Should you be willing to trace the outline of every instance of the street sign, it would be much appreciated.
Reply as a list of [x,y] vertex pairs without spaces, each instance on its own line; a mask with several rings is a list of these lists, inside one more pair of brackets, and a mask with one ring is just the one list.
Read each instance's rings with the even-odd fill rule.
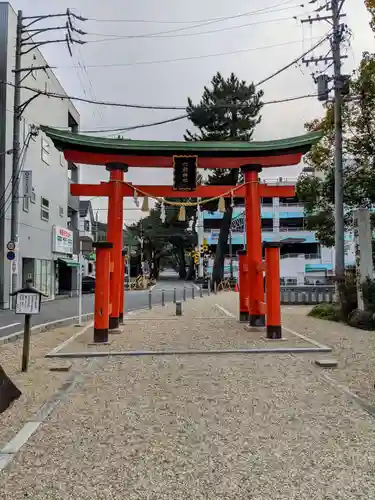
[[32,315],[40,313],[41,295],[39,293],[31,292],[20,292],[16,294],[16,301],[15,314],[30,314]]
[[16,245],[14,241],[9,241],[7,244],[7,250],[12,251],[14,251],[16,247]]
[[196,189],[197,178],[198,158],[197,156],[185,156],[173,155],[173,186],[174,190],[187,191],[192,191]]
[[23,171],[23,196],[31,198],[32,194],[32,171]]
[[15,261],[14,260],[16,256],[15,252],[13,250],[9,250],[7,253],[7,260],[11,261]]
[[17,275],[18,273],[18,263],[17,259],[15,259],[11,261],[11,267],[12,273],[13,275]]
[[26,372],[28,370],[30,349],[31,325],[31,315],[39,314],[41,305],[41,297],[46,295],[32,286],[32,281],[27,279],[26,286],[10,294],[11,297],[15,296],[16,300],[15,311],[16,314],[23,314],[25,319],[24,324],[24,330],[22,354],[22,364],[21,368],[22,372]]

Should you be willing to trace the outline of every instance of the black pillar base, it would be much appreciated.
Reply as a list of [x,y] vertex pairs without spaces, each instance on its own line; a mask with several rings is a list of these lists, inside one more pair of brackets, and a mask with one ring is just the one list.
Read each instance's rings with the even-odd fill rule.
[[280,326],[267,325],[267,336],[266,334],[267,339],[281,339],[282,337],[282,327]]
[[122,324],[124,319],[124,313],[120,313],[119,316],[119,323]]
[[119,326],[119,318],[117,317],[110,317],[109,320],[109,329],[112,330],[117,329]]
[[249,319],[249,315],[247,311],[243,312],[240,311],[239,316],[239,321],[241,322],[248,323]]
[[17,399],[21,396],[21,392],[19,390],[10,379],[0,365],[0,414],[7,410],[11,403]]
[[108,341],[108,329],[95,329],[94,327],[94,343],[107,343]]
[[250,314],[249,317],[249,324],[250,326],[259,327],[264,327],[265,325],[265,315],[263,314]]

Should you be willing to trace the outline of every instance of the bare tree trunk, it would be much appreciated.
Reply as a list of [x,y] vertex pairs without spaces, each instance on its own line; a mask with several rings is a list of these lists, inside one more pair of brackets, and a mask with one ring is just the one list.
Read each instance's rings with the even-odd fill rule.
[[224,268],[226,248],[227,248],[229,232],[232,220],[232,216],[233,210],[231,206],[229,206],[223,216],[217,245],[216,250],[213,268],[212,279],[212,286],[215,282],[217,284],[221,282],[224,276]]
[[179,275],[180,279],[184,280],[186,277],[186,266],[185,255],[185,251],[183,247],[182,246],[179,250]]

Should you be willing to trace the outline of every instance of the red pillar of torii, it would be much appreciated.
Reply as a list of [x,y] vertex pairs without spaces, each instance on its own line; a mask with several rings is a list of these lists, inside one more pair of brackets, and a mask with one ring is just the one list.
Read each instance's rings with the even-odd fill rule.
[[[264,142],[215,142],[203,141],[199,142],[167,141],[136,141],[84,136],[78,134],[44,127],[40,128],[51,139],[58,150],[63,151],[66,160],[80,164],[105,165],[110,172],[110,181],[99,184],[71,184],[71,194],[77,196],[108,197],[108,220],[107,239],[110,247],[110,271],[107,277],[110,287],[110,304],[106,311],[110,311],[109,329],[116,329],[123,315],[124,274],[122,249],[123,213],[123,197],[146,196],[161,198],[217,198],[221,196],[243,198],[245,202],[246,238],[246,253],[240,256],[240,260],[243,270],[240,283],[240,320],[247,319],[252,326],[265,326],[265,313],[274,321],[278,322],[279,314],[272,309],[280,309],[280,301],[277,296],[278,267],[275,263],[275,252],[269,250],[267,266],[262,259],[261,206],[261,197],[292,197],[295,193],[294,186],[260,184],[259,175],[261,168],[297,165],[304,154],[323,137],[320,131],[288,139]],[[244,184],[240,186],[198,186],[192,191],[177,190],[170,186],[138,186],[125,182],[124,173],[129,167],[149,167],[172,168],[176,157],[190,158],[194,157],[202,169],[232,168],[241,169],[244,175]],[[263,279],[264,273],[268,268],[272,274],[268,289],[272,296],[270,307],[265,303]],[[274,329],[280,326],[271,324],[267,320],[267,325]],[[95,308],[95,314],[100,314],[101,307]],[[99,321],[100,326],[108,323]]]

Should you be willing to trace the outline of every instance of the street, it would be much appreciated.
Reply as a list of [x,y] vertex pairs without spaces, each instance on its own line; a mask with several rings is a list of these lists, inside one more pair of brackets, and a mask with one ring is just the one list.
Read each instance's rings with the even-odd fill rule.
[[[60,299],[49,302],[43,303],[41,307],[41,313],[33,318],[33,326],[47,323],[63,319],[75,317],[78,315],[78,298],[72,298]],[[193,285],[178,280],[176,274],[166,273],[151,290],[153,304],[160,304],[162,301],[162,289],[164,293],[165,302],[172,302],[175,288],[178,300],[183,298],[183,288],[186,287],[186,292],[187,298],[191,298]],[[0,337],[6,336],[19,331],[23,330],[23,315],[15,315],[14,311],[6,310],[0,312]],[[149,307],[149,290],[136,290],[132,291],[125,291],[125,312],[136,310]],[[82,310],[83,314],[93,313],[94,307],[94,294],[84,294],[82,298]],[[197,296],[198,292],[195,287],[194,292]]]

